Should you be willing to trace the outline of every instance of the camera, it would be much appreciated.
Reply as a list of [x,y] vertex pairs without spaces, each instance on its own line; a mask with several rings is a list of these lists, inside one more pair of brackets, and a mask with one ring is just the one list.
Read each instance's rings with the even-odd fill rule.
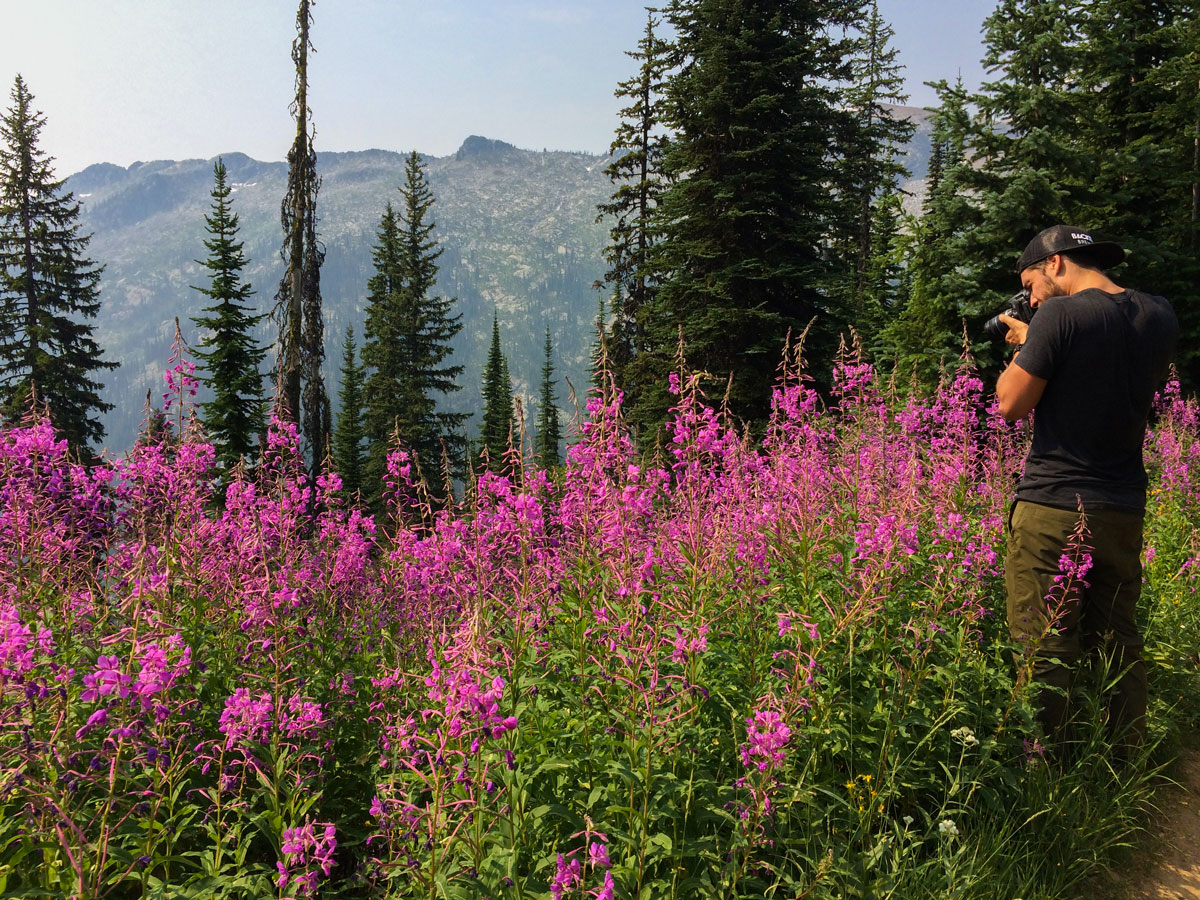
[[991,338],[995,340],[1003,340],[1009,331],[1009,326],[999,319],[999,315],[1006,315],[1025,323],[1029,323],[1033,317],[1036,311],[1031,305],[1029,289],[1023,289],[1008,299],[1006,308],[999,314],[987,320],[984,325],[984,332]]

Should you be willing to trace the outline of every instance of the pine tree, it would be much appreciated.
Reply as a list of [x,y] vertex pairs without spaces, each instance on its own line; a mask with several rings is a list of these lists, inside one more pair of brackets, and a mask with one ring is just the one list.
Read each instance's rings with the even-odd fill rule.
[[535,456],[538,466],[543,469],[552,469],[558,467],[561,462],[560,450],[561,432],[554,385],[554,371],[552,359],[552,345],[549,326],[547,325],[545,334],[544,359],[539,397],[539,410],[536,426],[536,437]]
[[94,373],[116,368],[118,363],[105,361],[87,320],[94,319],[100,309],[99,282],[103,268],[85,256],[90,237],[79,234],[80,206],[53,175],[52,160],[37,145],[46,118],[32,107],[33,97],[19,74],[11,91],[12,105],[0,121],[0,409],[9,419],[22,415],[32,393],[49,408],[55,428],[77,454],[87,452],[89,444],[103,439],[104,429],[96,415],[114,408],[99,397],[104,385],[94,379]]
[[[889,45],[895,33],[879,13],[877,3],[870,0],[849,60],[849,80],[842,90],[841,108],[849,114],[841,118],[834,175],[835,214],[830,222],[830,241],[834,266],[828,291],[840,297],[849,319],[861,335],[873,337],[884,321],[884,307],[890,302],[890,283],[872,279],[873,264],[886,257],[894,232],[876,235],[876,225],[887,228],[892,220],[888,210],[877,213],[877,204],[885,203],[896,209],[900,184],[909,174],[899,159],[903,146],[911,140],[916,125],[909,119],[899,117],[884,104],[903,105],[907,99],[902,71],[895,48]],[[888,274],[876,272],[876,277],[888,278]]]
[[1189,186],[1194,168],[1193,120],[1200,69],[1194,46],[1182,35],[1195,30],[1195,8],[1182,2],[1122,0],[1090,5],[1073,0],[1003,0],[985,24],[985,67],[1002,75],[970,99],[977,111],[969,129],[970,165],[951,169],[940,163],[939,179],[955,174],[959,183],[938,190],[945,203],[940,211],[951,223],[938,223],[930,276],[914,283],[928,291],[926,308],[950,311],[973,333],[975,356],[986,380],[994,375],[1005,349],[982,337],[981,325],[1018,286],[1013,260],[1027,240],[1050,223],[1079,224],[1130,248],[1128,265],[1116,273],[1116,280],[1173,296],[1186,335],[1180,343],[1185,368],[1200,369],[1200,353],[1186,337],[1200,322],[1188,323],[1198,270],[1191,245]]
[[944,80],[931,83],[940,98],[931,118],[931,162],[921,217],[907,221],[906,226],[895,238],[899,255],[907,261],[902,279],[906,288],[902,306],[884,327],[880,340],[883,355],[894,357],[905,371],[914,369],[925,383],[935,384],[945,363],[957,359],[962,350],[963,310],[973,293],[973,275],[962,267],[963,244],[978,225],[981,213],[971,197],[971,186],[978,178],[971,161],[973,127],[968,94],[960,78],[953,87]]
[[[495,471],[502,469],[514,427],[514,412],[513,395],[507,360],[501,348],[498,315],[494,315],[491,344],[483,372],[482,387],[482,396],[484,407],[480,438],[481,447],[486,453],[487,466]],[[481,453],[480,464],[482,468],[484,454]]]
[[595,390],[601,389],[610,369],[610,365],[608,353],[608,333],[609,329],[608,312],[604,296],[602,293],[597,299],[597,312],[592,324],[594,337],[591,345],[589,358],[590,362],[590,387]]
[[907,277],[903,230],[909,219],[903,207],[903,192],[898,186],[884,189],[872,205],[868,256],[863,278],[863,293],[856,327],[869,352],[878,362],[892,362],[892,353],[884,338],[885,329],[904,309],[910,294],[910,283]]
[[668,183],[662,160],[668,140],[662,127],[665,75],[669,68],[670,45],[655,35],[660,20],[648,11],[647,25],[637,50],[626,54],[640,63],[636,75],[619,83],[614,95],[630,102],[620,112],[621,120],[610,148],[611,161],[604,172],[616,188],[610,200],[598,207],[597,221],[611,220],[609,245],[602,251],[609,267],[602,282],[611,288],[611,323],[607,327],[606,339],[610,366],[619,386],[638,397],[646,384],[656,382],[662,373],[647,360],[635,361],[635,357],[647,351],[643,310],[648,306],[658,280],[651,253],[655,242],[652,216]]
[[1183,379],[1191,388],[1200,387],[1200,254],[1197,210],[1200,176],[1200,11],[1188,0],[1111,0],[1083,7],[1080,90],[1087,98],[1073,132],[1097,158],[1097,167],[1081,207],[1070,221],[1091,226],[1118,240],[1127,251],[1127,262],[1116,279],[1123,284],[1163,294],[1172,299],[1183,333],[1175,359]]
[[1076,90],[1080,61],[1080,12],[1076,0],[1003,0],[985,23],[985,64],[989,70],[1003,72],[1004,78],[986,84],[975,98],[980,120],[973,137],[981,164],[975,187],[981,193],[977,202],[981,212],[977,235],[972,237],[983,286],[1010,293],[1014,280],[1012,260],[1028,238],[1050,223],[1067,221],[1092,179],[1091,161],[1071,134],[1085,99]]
[[210,237],[203,242],[209,256],[200,263],[209,273],[209,286],[194,288],[212,301],[192,323],[206,331],[195,354],[200,362],[199,380],[212,391],[213,399],[201,405],[201,421],[215,446],[217,458],[228,471],[257,450],[260,435],[265,431],[265,407],[259,366],[266,354],[250,332],[265,316],[252,313],[248,300],[254,292],[249,284],[241,282],[241,273],[247,263],[242,242],[238,240],[239,220],[230,203],[231,190],[227,183],[227,171],[222,159],[218,159],[214,166],[211,213],[205,217],[206,230]]
[[291,50],[296,72],[296,95],[292,107],[298,129],[288,156],[288,188],[280,210],[285,242],[280,253],[286,269],[276,296],[276,313],[281,325],[279,346],[283,404],[286,414],[298,422],[316,473],[323,464],[331,428],[331,415],[322,372],[324,357],[324,326],[320,287],[320,268],[326,254],[316,235],[316,202],[320,184],[312,142],[308,101],[308,57],[310,50],[311,0],[301,0],[297,16],[297,35]]
[[[822,314],[808,347],[831,357],[846,312],[835,308],[822,287],[828,283],[826,224],[833,211],[829,188],[833,178],[834,138],[846,116],[831,86],[846,78],[848,40],[838,36],[859,4],[798,0],[784,5],[768,0],[673,0],[666,14],[674,30],[678,67],[667,82],[667,125],[673,132],[663,167],[673,177],[655,216],[662,237],[655,254],[665,278],[647,310],[647,338],[657,353],[670,357],[682,324],[689,366],[711,375],[711,386],[723,391],[731,374],[730,406],[736,416],[760,423],[765,421],[780,354],[788,331],[799,333],[815,315]],[[666,414],[660,402],[655,409],[631,409],[631,418],[653,428]]]
[[957,215],[956,233],[941,240],[947,263],[932,292],[931,301],[967,323],[975,358],[986,382],[995,377],[1006,351],[1003,345],[988,340],[982,333],[982,325],[1019,286],[1013,264],[1025,242],[1050,223],[1073,223],[1094,177],[1096,156],[1075,137],[1076,124],[1090,99],[1078,90],[1081,55],[1081,5],[1075,0],[1002,0],[985,23],[985,67],[1004,76],[986,84],[971,100],[977,111],[970,130],[971,165],[960,169],[961,183],[954,187],[968,208]]
[[430,213],[434,200],[418,154],[414,150],[407,159],[404,184],[399,188],[404,205],[399,216],[389,202],[382,217],[373,254],[375,273],[369,281],[363,361],[369,372],[365,381],[366,429],[370,444],[366,473],[366,489],[373,498],[381,490],[388,449],[397,437],[407,451],[415,453],[425,474],[436,472],[446,454],[456,475],[463,469],[465,442],[461,430],[469,415],[438,410],[438,396],[458,391],[462,366],[448,364],[452,353],[451,339],[461,330],[461,314],[452,314],[455,300],[434,294],[440,254]]
[[344,341],[339,396],[339,408],[332,443],[333,463],[342,480],[343,493],[352,497],[358,494],[363,487],[365,430],[363,420],[364,369],[355,357],[357,349],[352,327],[347,327]]

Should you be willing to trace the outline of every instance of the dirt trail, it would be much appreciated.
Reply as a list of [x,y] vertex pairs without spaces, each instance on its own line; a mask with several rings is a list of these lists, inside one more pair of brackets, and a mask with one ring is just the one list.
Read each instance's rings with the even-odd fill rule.
[[[1161,812],[1144,836],[1142,846],[1150,850],[1139,850],[1142,860],[1136,860],[1120,878],[1121,889],[1114,892],[1114,900],[1200,900],[1200,750],[1186,749],[1181,752],[1179,765],[1173,777],[1180,785],[1161,791]],[[1098,892],[1096,898],[1102,900],[1102,895]]]

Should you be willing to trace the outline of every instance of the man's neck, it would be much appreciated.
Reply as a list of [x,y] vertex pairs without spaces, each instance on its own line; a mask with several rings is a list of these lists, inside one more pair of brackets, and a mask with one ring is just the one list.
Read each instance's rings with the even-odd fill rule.
[[1078,269],[1068,286],[1071,293],[1077,293],[1089,289],[1098,289],[1107,293],[1121,293],[1124,289],[1115,283],[1103,272],[1086,269]]

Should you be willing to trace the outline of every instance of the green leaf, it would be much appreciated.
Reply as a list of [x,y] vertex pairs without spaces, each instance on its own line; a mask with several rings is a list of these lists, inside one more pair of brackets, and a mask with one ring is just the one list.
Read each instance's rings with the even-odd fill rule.
[[674,845],[671,836],[664,832],[659,832],[649,837],[647,841],[648,846],[662,848],[666,853],[670,853]]

